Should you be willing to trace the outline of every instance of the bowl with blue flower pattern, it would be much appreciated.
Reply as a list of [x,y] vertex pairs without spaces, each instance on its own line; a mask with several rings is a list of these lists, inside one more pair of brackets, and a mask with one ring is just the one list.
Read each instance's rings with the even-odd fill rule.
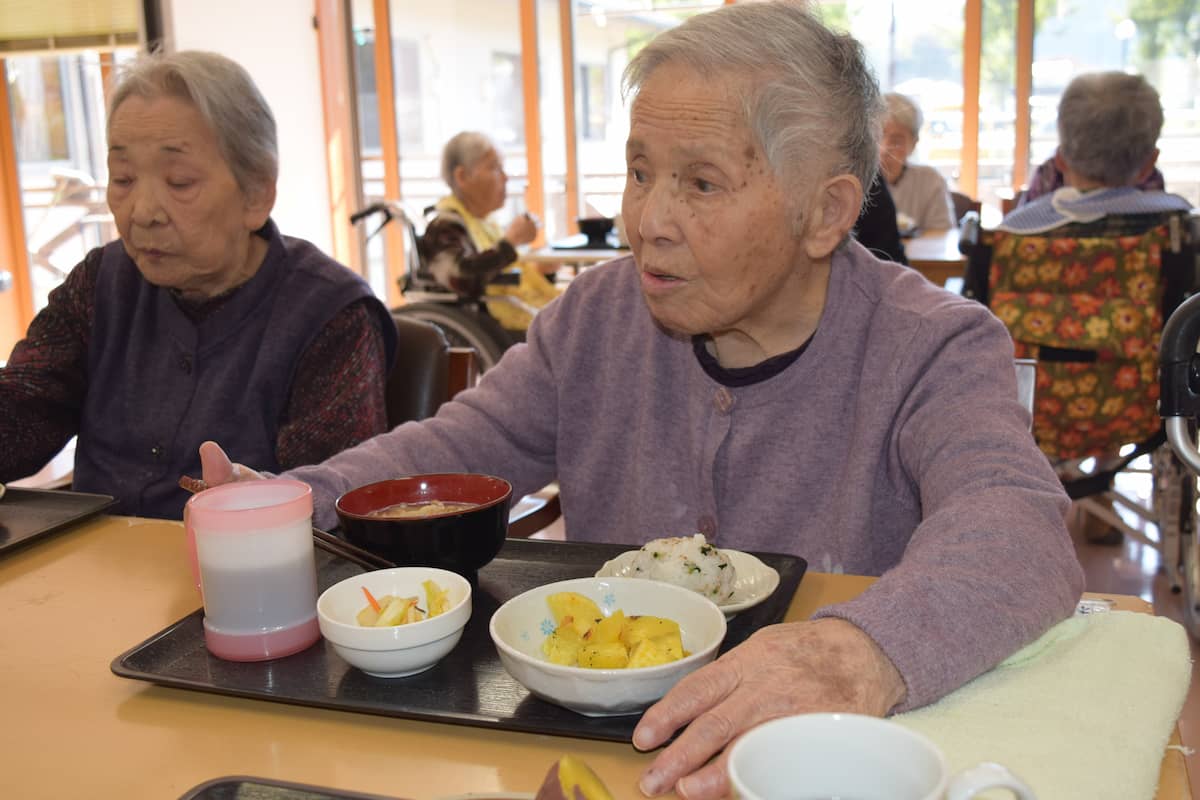
[[[719,608],[704,596],[672,584],[622,577],[594,577],[559,581],[526,591],[502,604],[490,619],[489,630],[504,668],[533,695],[587,716],[635,715],[654,703],[682,678],[715,658],[726,633],[726,618]],[[548,601],[551,596],[570,591],[593,601],[603,618],[611,618],[619,611],[627,618],[646,616],[662,618],[677,623],[683,650],[682,659],[643,667],[593,668],[552,663],[545,650],[546,641],[559,625]]]

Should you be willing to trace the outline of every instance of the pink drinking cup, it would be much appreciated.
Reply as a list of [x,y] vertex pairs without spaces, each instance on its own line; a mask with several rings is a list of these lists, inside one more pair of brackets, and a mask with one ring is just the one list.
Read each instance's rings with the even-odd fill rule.
[[258,661],[286,656],[309,647],[320,638],[316,609],[317,586],[311,526],[312,492],[308,484],[283,478],[229,483],[193,495],[185,505],[184,518],[190,560],[204,603],[204,634],[207,649],[215,656],[233,661]]

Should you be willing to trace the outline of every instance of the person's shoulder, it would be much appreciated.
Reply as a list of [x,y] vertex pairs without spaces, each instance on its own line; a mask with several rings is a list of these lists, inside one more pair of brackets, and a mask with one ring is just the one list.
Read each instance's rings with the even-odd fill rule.
[[572,279],[563,294],[539,312],[538,318],[544,317],[547,324],[564,325],[569,332],[591,329],[593,335],[607,326],[609,320],[621,320],[624,325],[633,325],[640,315],[648,315],[641,294],[636,264],[631,254],[589,267]]
[[302,238],[279,234],[278,240],[285,266],[292,276],[307,276],[313,280],[322,283],[365,284],[364,278],[326,253],[313,243]]
[[588,267],[571,281],[565,294],[580,297],[586,295],[590,298],[600,296],[615,298],[625,295],[634,295],[640,298],[640,292],[636,262],[631,253]]
[[1053,205],[1053,193],[1045,194],[1025,203],[1010,211],[1002,220],[995,230],[1017,233],[1028,233],[1041,232],[1052,229],[1062,224],[1063,218]]
[[936,189],[938,188],[947,190],[948,185],[943,175],[933,166],[926,164],[911,164],[908,168],[914,171],[914,182],[924,186]]
[[849,261],[849,276],[861,298],[874,306],[872,316],[879,321],[892,320],[886,324],[890,328],[912,328],[919,325],[931,325],[950,327],[979,324],[995,317],[981,304],[935,285],[913,268],[878,259],[855,242],[853,247],[845,247],[843,257]]
[[1148,189],[1139,191],[1135,203],[1143,206],[1151,211],[1161,211],[1165,212],[1176,211],[1187,211],[1193,208],[1190,202],[1185,198],[1179,195],[1161,190]]

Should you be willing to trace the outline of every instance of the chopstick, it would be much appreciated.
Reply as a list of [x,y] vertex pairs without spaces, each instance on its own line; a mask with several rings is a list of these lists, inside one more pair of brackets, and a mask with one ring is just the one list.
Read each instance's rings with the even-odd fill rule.
[[[393,568],[396,564],[369,551],[352,544],[329,533],[313,527],[312,532],[315,545],[321,549],[371,570]],[[203,481],[183,475],[177,484],[186,491],[194,494],[207,488],[207,484]]]
[[314,527],[312,531],[315,545],[326,551],[369,569],[385,569],[395,567],[396,564],[373,553]]

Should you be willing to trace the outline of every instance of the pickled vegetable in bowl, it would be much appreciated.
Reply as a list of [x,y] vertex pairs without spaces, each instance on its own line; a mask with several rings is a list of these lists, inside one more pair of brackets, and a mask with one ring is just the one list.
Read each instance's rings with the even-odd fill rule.
[[[323,592],[317,600],[318,621],[322,635],[344,661],[372,676],[392,678],[411,675],[431,668],[457,645],[472,612],[471,585],[465,578],[451,571],[428,567],[396,567],[363,573],[343,579]],[[424,597],[424,619],[388,625],[363,625],[360,618],[366,593],[364,589],[373,596],[383,613],[398,600],[403,617],[409,615],[409,599]],[[379,600],[391,595],[386,607]],[[375,613],[368,600],[368,608]]]
[[420,608],[418,596],[397,597],[387,593],[377,599],[365,585],[361,588],[369,604],[357,613],[356,620],[359,625],[366,627],[385,627],[413,623],[437,616],[444,612],[447,606],[446,591],[431,580],[426,580],[421,584],[426,594],[425,608]]

